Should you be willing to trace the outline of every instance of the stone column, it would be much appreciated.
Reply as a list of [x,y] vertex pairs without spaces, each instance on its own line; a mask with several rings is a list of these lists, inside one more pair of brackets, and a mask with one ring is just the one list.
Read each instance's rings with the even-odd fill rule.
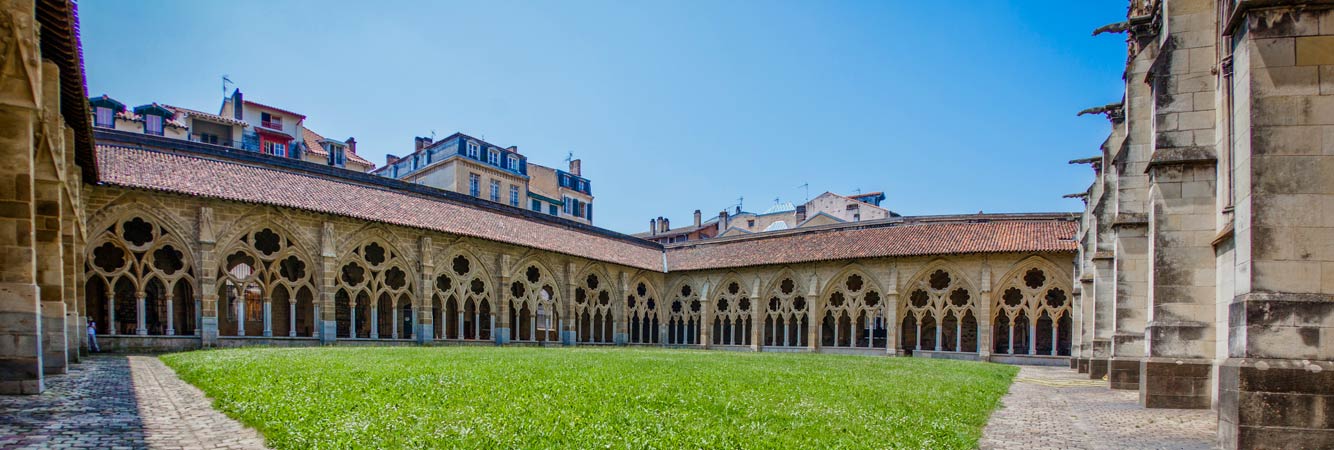
[[247,306],[247,301],[244,295],[244,291],[242,291],[236,300],[237,336],[245,336],[246,334],[245,330]]
[[369,319],[370,332],[369,339],[379,339],[378,321],[379,305],[378,300],[373,300],[368,306],[370,315]]
[[[288,303],[289,307],[289,330],[288,337],[297,337],[296,326],[296,313],[297,315],[296,306],[297,302],[293,299],[289,299]],[[317,313],[312,317],[318,317],[318,313]]]
[[265,337],[272,337],[272,304],[271,299],[267,297],[263,299],[263,328],[262,335]]
[[701,288],[699,295],[702,305],[700,319],[696,324],[698,331],[698,344],[705,349],[711,348],[712,344],[712,317],[714,308],[709,298],[711,287],[709,283],[705,283]]
[[137,291],[135,295],[136,305],[136,318],[137,322],[136,331],[136,335],[147,335],[146,320],[146,293],[142,291]]
[[765,303],[761,303],[760,285],[760,281],[757,276],[752,283],[752,287],[749,292],[750,298],[752,319],[752,350],[757,352],[762,350],[763,346],[763,334],[765,329],[764,312],[767,307]]
[[167,321],[166,334],[170,336],[175,335],[173,295],[167,294],[165,300]]
[[893,356],[898,355],[901,319],[898,315],[899,307],[899,297],[897,288],[898,276],[897,267],[892,265],[888,269],[882,284],[885,290],[884,313],[886,320],[886,355]]
[[198,287],[196,294],[200,305],[198,309],[199,321],[196,326],[197,332],[201,338],[201,346],[206,348],[216,346],[219,338],[219,297],[215,269],[218,263],[215,253],[216,238],[213,227],[213,210],[207,206],[198,208],[198,262],[200,266],[197,271]]

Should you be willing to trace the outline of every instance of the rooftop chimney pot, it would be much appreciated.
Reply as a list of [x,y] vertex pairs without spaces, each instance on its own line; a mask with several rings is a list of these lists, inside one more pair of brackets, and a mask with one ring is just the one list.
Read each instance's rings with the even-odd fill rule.
[[569,164],[569,172],[576,176],[582,176],[581,171],[581,159],[572,159]]

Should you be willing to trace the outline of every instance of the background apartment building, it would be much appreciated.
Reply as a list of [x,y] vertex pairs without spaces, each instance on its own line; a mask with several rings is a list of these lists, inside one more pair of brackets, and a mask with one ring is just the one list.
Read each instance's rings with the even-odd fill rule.
[[455,133],[439,141],[426,137],[414,138],[414,151],[406,156],[386,155],[386,165],[371,172],[378,175],[465,194],[518,208],[522,208],[587,224],[592,224],[592,205],[591,182],[581,176],[581,160],[570,160],[568,172],[529,162],[516,146],[502,147],[462,133]]

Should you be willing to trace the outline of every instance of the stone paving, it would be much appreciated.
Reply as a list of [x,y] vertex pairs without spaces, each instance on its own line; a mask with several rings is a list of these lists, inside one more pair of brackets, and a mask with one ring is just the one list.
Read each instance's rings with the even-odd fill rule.
[[1216,448],[1217,413],[1211,410],[1148,409],[1138,406],[1138,391],[1110,390],[1106,381],[1092,380],[1067,368],[1023,366],[1002,403],[1002,407],[994,412],[984,431],[980,449],[1013,449],[1034,450],[1057,449],[1175,449],[1189,450]]
[[152,356],[94,356],[72,366],[68,374],[47,378],[47,392],[34,396],[0,396],[0,449],[54,448],[141,449],[241,449],[264,448],[262,436],[211,408],[211,402],[202,392],[179,379],[171,369]]

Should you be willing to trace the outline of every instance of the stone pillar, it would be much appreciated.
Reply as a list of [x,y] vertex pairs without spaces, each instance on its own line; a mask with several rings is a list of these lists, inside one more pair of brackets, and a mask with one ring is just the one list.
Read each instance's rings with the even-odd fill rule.
[[[991,289],[991,273],[989,263],[984,261],[979,276],[980,284],[975,306],[977,328],[977,353],[980,361],[988,361],[992,352],[993,340],[991,335],[993,326],[992,317],[993,301]],[[958,347],[958,351],[962,351],[962,347]]]
[[198,261],[200,266],[197,271],[198,289],[195,294],[199,300],[199,321],[196,329],[201,338],[201,345],[206,348],[216,346],[219,338],[219,293],[215,274],[217,265],[215,251],[216,239],[213,227],[213,210],[207,206],[198,208]]
[[[237,325],[236,336],[246,336],[245,326],[247,317],[246,315],[247,309],[247,302],[243,294],[237,295],[236,302],[236,318]],[[138,309],[142,310],[142,307]]]
[[898,317],[899,303],[897,287],[898,275],[896,266],[891,265],[888,270],[882,284],[885,290],[884,313],[886,320],[886,355],[893,356],[898,354],[900,332],[899,327],[900,327],[902,318]]
[[1220,161],[1227,161],[1217,176],[1236,178],[1220,185],[1219,236],[1213,239],[1220,287],[1216,297],[1221,331],[1226,329],[1224,361],[1218,368],[1218,400],[1220,440],[1223,448],[1329,448],[1334,440],[1334,244],[1334,140],[1334,113],[1324,106],[1334,101],[1328,80],[1334,63],[1334,31],[1329,26],[1334,17],[1328,8],[1295,6],[1250,10],[1231,33],[1232,81],[1221,97],[1228,101],[1234,147],[1219,153]]
[[369,319],[370,333],[369,339],[379,339],[378,319],[379,301],[374,298],[368,306],[370,315]]
[[711,349],[712,341],[712,317],[714,308],[709,298],[711,287],[709,283],[705,283],[701,288],[699,295],[702,305],[700,319],[695,325],[699,330],[697,343],[704,349]]
[[174,312],[173,295],[167,294],[165,300],[167,322],[167,326],[165,332],[166,335],[175,335]]
[[60,115],[60,93],[59,70],[54,63],[44,62],[41,66],[41,114],[38,122],[33,171],[34,250],[36,254],[36,279],[40,295],[42,328],[43,368],[45,374],[65,373],[69,360],[67,349],[64,259],[63,234],[66,181],[62,181],[65,163],[69,162],[66,153],[66,127]]
[[1099,251],[1094,257],[1095,274],[1093,283],[1096,299],[1094,317],[1093,343],[1088,372],[1090,379],[1102,379],[1108,376],[1108,361],[1111,355],[1111,345],[1113,330],[1113,303],[1112,299],[1114,290],[1111,252],[1105,251]]
[[[761,303],[760,282],[757,276],[752,283],[752,287],[749,292],[750,298],[752,319],[752,350],[758,352],[762,350],[763,346],[763,334],[765,330],[764,312],[767,307],[765,303]],[[667,335],[663,333],[664,342]]]
[[513,324],[510,323],[510,301],[506,299],[513,270],[510,255],[500,255],[500,270],[495,282],[497,287],[496,291],[499,307],[494,309],[499,315],[499,321],[492,320],[493,338],[498,345],[503,345],[511,342],[511,329]]
[[11,231],[0,235],[0,322],[0,340],[5,343],[0,349],[0,394],[35,394],[44,391],[43,374],[41,298],[37,281],[37,258],[35,242],[34,154],[39,117],[38,105],[34,98],[34,90],[39,91],[41,82],[33,2],[29,0],[12,0],[9,12],[15,16],[8,25],[20,40],[7,44],[18,46],[10,55],[30,55],[25,57],[4,59],[0,64],[6,70],[0,92],[0,200],[5,205],[0,214],[0,227]]
[[[292,299],[288,301],[289,309],[288,315],[289,321],[288,327],[289,329],[288,337],[297,337],[296,326],[296,316],[297,312],[296,307],[296,299]],[[317,312],[311,317],[318,317],[318,312]]]
[[[317,318],[317,328],[321,344],[328,345],[335,343],[337,339],[336,294],[336,279],[339,268],[337,264],[335,233],[333,224],[329,222],[323,222],[320,241],[321,249],[321,274],[319,291],[320,305],[320,314]],[[350,338],[356,338],[356,329],[355,298],[349,295],[350,327]]]
[[[577,345],[579,337],[577,324],[583,323],[574,313],[574,301],[578,280],[576,280],[576,266],[574,262],[566,262],[565,275],[567,291],[561,302],[553,306],[553,310],[557,309],[561,310],[561,317],[567,317],[571,319],[561,327],[560,343],[564,345]],[[593,316],[590,305],[590,325],[591,329],[587,331],[591,337],[596,327],[592,322]],[[595,303],[593,299],[589,299],[587,304],[591,305]],[[535,323],[535,320],[529,322]]]
[[[433,263],[434,249],[431,238],[427,235],[420,238],[420,267],[421,279],[417,290],[417,306],[414,310],[416,316],[415,325],[415,336],[417,343],[424,344],[432,341],[434,336],[434,313],[431,299],[434,289],[432,276],[435,272]],[[438,326],[445,327],[444,321],[448,319],[442,317],[442,323]]]

